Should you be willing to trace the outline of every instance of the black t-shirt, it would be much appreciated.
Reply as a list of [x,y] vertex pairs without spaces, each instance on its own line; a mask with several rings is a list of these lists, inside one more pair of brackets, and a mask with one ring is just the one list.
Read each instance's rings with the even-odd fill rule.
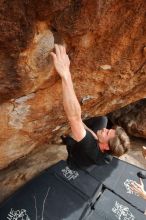
[[[87,167],[94,164],[98,164],[99,165],[105,163],[106,161],[107,154],[101,152],[101,151],[98,144],[98,140],[96,140],[92,134],[87,130],[86,129],[86,134],[84,138],[82,140],[78,142],[71,138],[73,140],[70,142],[70,146],[68,146],[68,153],[69,151],[68,161],[69,165],[74,166],[74,165],[81,168]],[[108,162],[108,159],[107,160]]]
[[[69,136],[66,137],[64,142],[67,146],[68,155],[68,159],[67,160],[69,165],[73,168],[75,164],[75,167],[87,167],[94,164],[101,165],[105,164],[103,163],[108,163],[112,160],[112,156],[107,153],[103,153],[100,149],[97,141],[92,134],[92,133],[87,130],[86,129],[86,134],[84,138],[80,141],[78,142]],[[107,117],[105,116],[101,116],[99,117],[95,117],[85,120],[84,122],[86,125],[88,127],[93,131],[96,133],[97,131],[106,127],[111,128],[111,125],[109,125],[109,122]]]

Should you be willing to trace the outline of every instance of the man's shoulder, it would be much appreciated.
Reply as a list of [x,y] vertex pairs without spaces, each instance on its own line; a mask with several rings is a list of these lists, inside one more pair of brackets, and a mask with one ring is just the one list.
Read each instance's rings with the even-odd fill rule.
[[79,142],[76,142],[75,147],[79,151],[83,154],[83,153],[88,156],[90,157],[91,154],[93,158],[93,154],[95,159],[96,156],[97,157],[98,154],[100,150],[99,149],[98,142],[91,133],[87,130],[86,129],[86,134],[84,138]]
[[94,137],[91,132],[86,129],[85,128],[86,133],[83,139],[78,142],[75,143],[79,144],[83,144],[94,143],[94,145],[97,141]]

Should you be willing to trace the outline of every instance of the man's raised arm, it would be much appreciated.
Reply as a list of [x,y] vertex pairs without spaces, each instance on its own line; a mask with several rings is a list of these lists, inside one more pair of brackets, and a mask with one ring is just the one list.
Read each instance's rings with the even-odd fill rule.
[[78,141],[82,140],[86,133],[86,132],[83,125],[81,117],[81,108],[76,96],[73,86],[73,85],[70,72],[70,61],[68,55],[66,54],[66,50],[64,46],[59,45],[55,45],[55,53],[51,52],[52,58],[53,56],[54,65],[56,70],[60,76],[62,80],[63,97],[63,101],[64,109],[65,111],[70,124],[73,136],[73,138],[77,141]]

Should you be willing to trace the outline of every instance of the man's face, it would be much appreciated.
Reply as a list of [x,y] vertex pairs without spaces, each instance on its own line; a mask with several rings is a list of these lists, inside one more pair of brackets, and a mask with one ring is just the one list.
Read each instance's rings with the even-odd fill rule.
[[110,139],[111,139],[115,137],[115,129],[109,129],[103,128],[102,130],[98,130],[97,132],[97,136],[100,142],[103,143],[108,143]]

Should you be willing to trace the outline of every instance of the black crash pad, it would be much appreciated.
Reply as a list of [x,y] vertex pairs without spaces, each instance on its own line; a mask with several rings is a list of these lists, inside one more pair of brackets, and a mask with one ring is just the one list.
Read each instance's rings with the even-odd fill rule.
[[[109,165],[95,166],[88,173],[96,179],[102,182],[104,186],[117,194],[131,204],[136,207],[143,212],[145,211],[146,207],[146,201],[140,197],[137,196],[134,192],[130,190],[130,184],[134,181],[139,182],[139,178],[137,177],[137,173],[142,169],[128,163],[115,158],[114,157],[112,161]],[[145,187],[146,185],[146,180],[143,180]]]
[[51,172],[50,171],[56,174],[56,177],[60,178],[64,183],[64,181],[68,184],[72,186],[77,193],[79,193],[86,198],[91,205],[92,205],[98,197],[100,193],[102,188],[102,184],[100,183],[87,173],[87,172],[77,169],[72,170],[68,167],[67,162],[62,160],[50,169],[48,169],[48,172]]
[[103,216],[96,215],[98,214],[96,212],[92,212],[86,219],[87,220],[109,220],[108,218],[104,218]]
[[69,184],[65,184],[49,172],[44,172],[40,175],[27,184],[6,201],[0,208],[0,220],[43,220],[62,220],[60,219],[69,220],[79,220],[84,214],[89,206],[87,201],[73,190],[73,187],[70,187]]
[[95,205],[95,209],[91,215],[86,219],[89,220],[101,220],[99,219],[106,220],[145,220],[146,218],[146,216],[142,213],[133,207],[118,196],[108,190],[105,190]]

